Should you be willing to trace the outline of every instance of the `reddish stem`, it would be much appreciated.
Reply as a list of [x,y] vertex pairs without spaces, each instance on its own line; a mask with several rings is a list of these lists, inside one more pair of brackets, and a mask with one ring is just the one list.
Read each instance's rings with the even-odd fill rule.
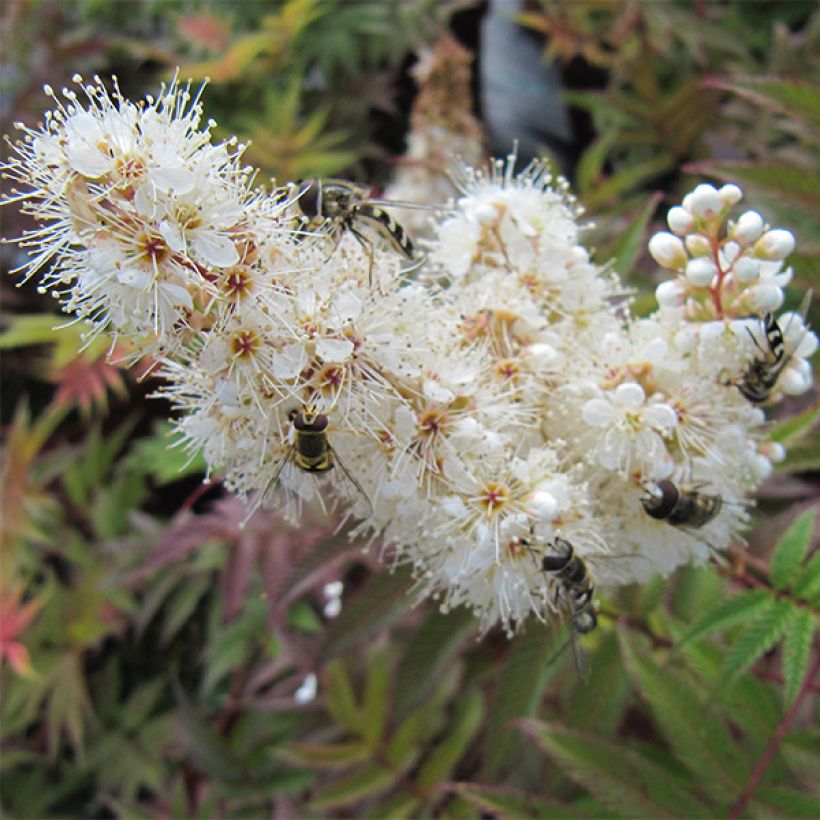
[[756,764],[746,786],[729,812],[728,820],[735,820],[746,808],[761,779],[796,715],[805,696],[811,691],[814,678],[820,667],[820,655],[819,653],[802,683],[800,689],[791,708],[777,727],[773,735]]
[[723,318],[723,311],[721,298],[722,286],[726,272],[721,267],[719,259],[719,242],[717,236],[711,237],[711,247],[713,260],[718,270],[718,282],[716,286],[710,289],[717,320]]

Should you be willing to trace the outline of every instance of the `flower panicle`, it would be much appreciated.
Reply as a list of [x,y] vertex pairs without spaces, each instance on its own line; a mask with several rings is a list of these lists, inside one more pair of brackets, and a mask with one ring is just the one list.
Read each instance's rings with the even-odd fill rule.
[[[25,130],[3,172],[22,188],[8,197],[39,222],[20,242],[30,255],[19,270],[71,312],[161,361],[164,395],[176,406],[178,439],[241,497],[294,514],[311,500],[338,507],[359,522],[353,532],[372,543],[395,544],[395,559],[414,568],[417,595],[472,608],[484,629],[500,623],[511,633],[528,619],[579,618],[579,597],[596,586],[642,580],[726,548],[748,523],[744,501],[784,452],[764,440],[764,400],[809,388],[815,340],[801,312],[773,318],[792,273],[782,266],[795,241],[751,210],[731,221],[729,211],[743,196],[737,186],[699,186],[668,214],[669,231],[654,235],[649,252],[675,277],[657,287],[659,310],[646,318],[630,318],[623,286],[611,266],[597,264],[582,242],[581,209],[562,180],[540,161],[517,173],[515,153],[482,171],[465,166],[454,174],[460,195],[432,219],[423,254],[408,273],[406,256],[353,205],[345,214],[301,216],[299,186],[253,191],[253,171],[241,166],[241,144],[212,142],[213,122],[203,123],[201,93],[175,79],[138,106],[97,78],[87,84],[77,77],[81,92],[65,91],[40,128]],[[581,592],[543,561],[568,543],[588,578]]]

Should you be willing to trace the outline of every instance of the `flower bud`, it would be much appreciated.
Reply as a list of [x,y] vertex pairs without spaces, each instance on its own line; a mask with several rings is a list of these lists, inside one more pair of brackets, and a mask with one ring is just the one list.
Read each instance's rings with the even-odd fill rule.
[[758,481],[762,481],[768,477],[772,472],[772,465],[769,459],[760,454],[754,454],[750,460],[750,467],[755,476]]
[[660,283],[657,287],[655,293],[657,301],[661,306],[668,307],[682,307],[686,298],[686,288],[677,280],[671,280]]
[[650,253],[657,263],[663,267],[673,270],[681,270],[686,264],[687,258],[683,244],[679,238],[669,232],[658,232],[649,240],[648,248]]
[[728,241],[723,244],[720,252],[722,258],[726,263],[725,267],[726,267],[736,260],[741,254],[741,249],[737,242],[732,241]]
[[769,230],[755,243],[754,250],[755,255],[769,260],[780,260],[784,259],[794,250],[795,244],[795,239],[792,233],[786,230],[781,229]]
[[747,256],[743,256],[734,263],[733,270],[734,277],[737,281],[743,283],[748,283],[757,280],[760,274],[759,265],[757,261]]
[[774,463],[782,462],[785,458],[786,454],[786,450],[784,446],[778,442],[770,441],[762,444],[760,448],[760,453]]
[[719,189],[718,193],[725,207],[730,207],[738,203],[742,198],[743,194],[741,189],[737,185],[731,184],[726,184]]
[[711,244],[706,236],[699,234],[691,234],[686,236],[685,242],[686,248],[692,256],[708,256],[711,252]]
[[678,206],[671,208],[667,215],[667,222],[670,228],[675,234],[684,235],[692,231],[694,227],[694,220],[691,214],[685,208]]
[[718,268],[712,260],[705,257],[699,257],[689,261],[686,267],[686,275],[688,280],[693,284],[700,287],[706,287],[710,285],[718,274]]
[[762,216],[758,213],[750,210],[741,215],[733,227],[731,234],[735,240],[745,245],[755,242],[763,233],[765,226]]
[[804,359],[792,360],[789,367],[783,373],[778,383],[779,388],[788,395],[800,395],[808,391],[812,384],[812,372],[810,364]]
[[689,194],[684,198],[683,203],[684,208],[692,213],[694,217],[707,220],[711,220],[720,214],[724,206],[718,191],[712,185],[706,184],[700,184]]
[[784,300],[783,292],[779,287],[769,284],[762,284],[751,287],[746,293],[749,306],[756,312],[773,312],[780,308]]
[[542,521],[549,521],[553,519],[558,511],[558,502],[552,494],[543,490],[538,490],[531,493],[528,499],[527,506],[529,512],[535,517]]

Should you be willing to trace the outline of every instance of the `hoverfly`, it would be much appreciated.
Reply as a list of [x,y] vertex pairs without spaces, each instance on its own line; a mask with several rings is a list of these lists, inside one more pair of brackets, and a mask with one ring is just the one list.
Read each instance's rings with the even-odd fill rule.
[[317,226],[328,224],[336,235],[336,246],[340,241],[344,231],[349,231],[369,254],[368,282],[372,287],[373,251],[371,242],[361,229],[369,229],[396,251],[410,261],[414,260],[414,246],[405,229],[385,211],[383,207],[395,207],[427,209],[431,207],[414,203],[371,199],[367,187],[339,179],[314,179],[299,182],[298,205],[309,224]]
[[[762,319],[762,327],[765,338],[766,349],[762,348],[751,332],[747,329],[755,346],[763,355],[754,359],[748,366],[741,379],[736,385],[743,396],[755,404],[762,404],[769,399],[782,372],[788,364],[800,342],[793,346],[792,350],[787,353],[785,348],[784,333],[773,314],[767,312]],[[805,326],[805,319],[813,292],[807,291],[797,311]],[[790,324],[794,314],[788,319]]]
[[541,567],[544,572],[552,575],[560,584],[557,595],[563,593],[570,601],[570,624],[573,631],[579,634],[587,634],[597,627],[597,617],[592,602],[594,590],[585,562],[578,556],[570,542],[557,536],[550,546],[555,553],[546,553],[541,560]]
[[289,417],[292,428],[292,443],[288,443],[288,451],[281,460],[262,494],[263,499],[270,488],[275,487],[279,482],[285,467],[290,463],[304,473],[323,475],[337,467],[355,492],[356,496],[365,502],[368,518],[372,513],[372,503],[360,483],[344,464],[330,443],[328,431],[329,420],[327,415],[318,411],[315,405],[307,403],[290,411]]
[[693,528],[701,528],[716,517],[722,509],[723,501],[722,496],[700,492],[697,488],[684,488],[667,479],[646,485],[646,495],[640,501],[646,513],[653,518],[665,521],[671,525]]

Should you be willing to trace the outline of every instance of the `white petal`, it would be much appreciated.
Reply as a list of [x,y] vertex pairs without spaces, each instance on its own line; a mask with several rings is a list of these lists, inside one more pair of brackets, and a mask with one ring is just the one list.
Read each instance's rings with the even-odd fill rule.
[[354,350],[354,343],[348,340],[344,340],[323,338],[316,341],[315,349],[318,356],[325,362],[338,363],[344,362]]
[[676,426],[678,421],[677,414],[671,406],[662,403],[648,406],[642,414],[642,419],[651,426],[661,430],[670,430]]
[[342,291],[334,301],[334,312],[342,323],[347,321],[354,320],[360,315],[362,308],[362,302],[360,298],[349,291]]
[[183,252],[185,248],[185,240],[179,225],[168,220],[164,220],[159,223],[158,230],[170,248],[177,252]]
[[582,411],[583,418],[586,423],[595,426],[607,426],[613,423],[617,417],[617,411],[610,401],[602,399],[592,399],[585,404]]
[[125,268],[117,271],[117,281],[125,285],[136,288],[146,288],[150,286],[153,277],[145,271],[135,268]]
[[276,378],[289,379],[297,377],[307,364],[308,360],[308,356],[306,351],[302,345],[298,344],[292,344],[287,346],[279,353],[273,354],[272,361],[272,368],[273,374]]
[[185,167],[179,166],[175,167],[163,167],[151,169],[150,178],[160,190],[169,190],[179,195],[190,192],[194,187],[196,183],[196,177],[194,173]]
[[643,389],[639,384],[632,382],[628,382],[620,385],[614,390],[613,400],[619,405],[629,410],[636,410],[642,405],[645,400],[645,393]]
[[159,286],[162,294],[172,305],[178,306],[180,305],[189,309],[193,309],[193,301],[189,291],[185,288],[179,285],[168,283],[164,283]]
[[230,267],[236,264],[240,258],[235,245],[229,238],[212,231],[196,231],[191,238],[192,247],[206,262],[216,267]]
[[423,386],[423,391],[425,396],[435,402],[446,403],[452,401],[455,396],[453,391],[441,385],[436,381],[432,379],[425,379]]

